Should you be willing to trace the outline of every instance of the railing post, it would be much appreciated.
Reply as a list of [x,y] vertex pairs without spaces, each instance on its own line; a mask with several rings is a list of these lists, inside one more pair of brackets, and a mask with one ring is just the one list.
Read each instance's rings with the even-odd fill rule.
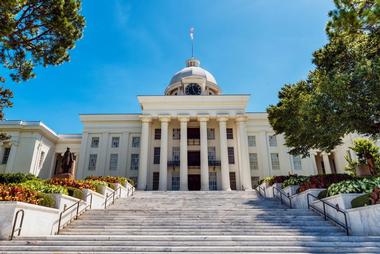
[[77,204],[76,215],[75,220],[77,220],[79,215],[79,213],[80,201],[78,201]]
[[108,193],[106,193],[106,196],[104,205],[104,209],[108,208],[107,207]]
[[327,216],[326,211],[325,204],[326,203],[322,202],[323,206],[324,218],[326,220],[327,220]]

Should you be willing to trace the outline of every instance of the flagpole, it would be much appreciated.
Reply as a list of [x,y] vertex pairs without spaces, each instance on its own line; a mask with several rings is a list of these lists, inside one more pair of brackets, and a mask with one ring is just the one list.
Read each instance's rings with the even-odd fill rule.
[[191,57],[194,58],[194,28],[192,27],[190,28],[190,32],[191,44],[192,42],[191,47]]

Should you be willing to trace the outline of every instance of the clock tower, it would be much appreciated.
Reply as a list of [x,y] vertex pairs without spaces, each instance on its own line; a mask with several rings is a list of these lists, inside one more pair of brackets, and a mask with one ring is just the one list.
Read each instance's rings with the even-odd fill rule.
[[173,96],[178,95],[198,96],[200,95],[205,96],[216,95],[220,95],[221,91],[214,77],[211,73],[204,69],[200,67],[200,61],[195,58],[191,58],[186,61],[186,67],[181,70],[174,75],[165,91],[165,95]]

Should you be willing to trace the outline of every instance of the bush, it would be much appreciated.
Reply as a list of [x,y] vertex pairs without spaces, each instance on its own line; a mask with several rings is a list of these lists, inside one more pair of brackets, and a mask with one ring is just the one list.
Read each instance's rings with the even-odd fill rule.
[[29,203],[38,205],[42,198],[38,197],[38,192],[35,191],[24,187],[13,185],[8,185],[0,184],[0,201],[16,201]]
[[69,196],[74,197],[79,199],[83,199],[83,193],[80,189],[72,187],[67,187],[68,193]]
[[328,188],[331,184],[340,182],[345,180],[349,180],[352,179],[352,176],[345,174],[331,174],[327,175],[317,175],[309,177],[309,179],[301,184],[300,183],[300,187],[298,191],[301,192],[305,191],[309,189],[318,188]]
[[282,183],[282,188],[284,188],[291,185],[299,185],[304,182],[308,180],[310,178],[306,176],[299,176],[293,175],[295,176],[291,176]]
[[379,187],[380,187],[380,177],[371,177],[369,178],[360,178],[352,180],[343,181],[338,183],[331,184],[328,189],[328,196],[331,196],[336,195],[340,193],[368,193],[372,192],[374,188]]
[[96,186],[90,181],[77,180],[68,178],[53,178],[46,182],[49,184],[58,185],[68,187],[73,187],[79,189],[89,189],[95,191],[96,191]]
[[270,186],[274,184],[275,183],[283,183],[283,182],[291,177],[294,177],[291,175],[289,176],[275,176],[265,177],[263,180],[263,182],[267,183]]
[[88,180],[92,180],[101,181],[109,183],[118,183],[124,186],[127,182],[133,182],[132,180],[124,177],[116,176],[89,176],[84,179]]
[[368,193],[363,195],[362,195],[353,199],[351,202],[352,209],[353,208],[355,208],[369,205],[371,204],[370,199],[370,194]]
[[56,203],[54,198],[50,195],[45,193],[38,193],[38,195],[37,195],[39,199],[38,205],[54,208],[55,208]]
[[22,183],[31,180],[35,180],[39,179],[35,176],[31,174],[19,173],[4,173],[0,174],[0,184]]
[[20,186],[40,192],[47,193],[51,193],[68,194],[67,188],[57,185],[49,184],[45,181],[39,180],[30,180],[20,184]]
[[321,191],[318,195],[318,199],[322,199],[327,197],[327,190],[325,190]]

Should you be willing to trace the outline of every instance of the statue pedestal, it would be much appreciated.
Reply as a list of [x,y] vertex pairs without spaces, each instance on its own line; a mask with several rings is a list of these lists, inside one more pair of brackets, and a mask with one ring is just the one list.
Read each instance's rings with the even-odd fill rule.
[[54,178],[66,178],[75,179],[75,176],[71,173],[62,173],[54,175]]

